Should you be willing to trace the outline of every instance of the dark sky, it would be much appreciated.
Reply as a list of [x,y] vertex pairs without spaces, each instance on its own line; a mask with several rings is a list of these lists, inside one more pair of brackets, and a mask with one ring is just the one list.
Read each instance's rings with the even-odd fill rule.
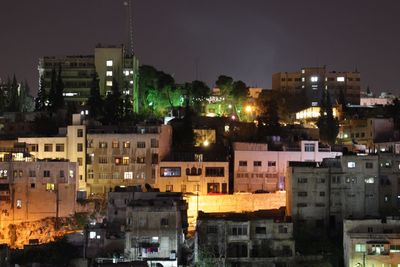
[[[304,66],[326,65],[331,70],[353,70],[357,67],[361,73],[364,88],[368,85],[375,91],[400,92],[399,76],[400,62],[400,0],[342,0],[338,1],[302,0],[134,0],[134,33],[135,51],[141,63],[153,65],[173,75],[178,82],[190,81],[196,78],[196,61],[198,68],[198,78],[212,85],[218,75],[225,74],[244,81],[249,85],[271,88],[271,74],[280,71],[295,71]],[[127,29],[126,8],[121,0],[0,0],[0,77],[4,78],[15,73],[20,80],[27,79],[31,87],[36,91],[38,78],[37,66],[38,58],[42,56],[61,55],[92,54],[96,44],[120,44],[127,41]]]

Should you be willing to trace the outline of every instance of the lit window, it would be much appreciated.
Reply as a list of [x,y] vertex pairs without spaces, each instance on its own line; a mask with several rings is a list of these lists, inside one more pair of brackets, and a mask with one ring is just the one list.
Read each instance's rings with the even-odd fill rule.
[[366,252],[366,244],[355,244],[355,252]]
[[337,77],[337,82],[344,82],[345,80],[345,78],[343,77]]
[[347,163],[348,167],[349,168],[355,168],[356,165],[355,162],[349,162]]
[[365,183],[369,184],[373,184],[374,182],[374,177],[367,177],[369,178],[365,178]]
[[111,60],[107,60],[106,62],[106,66],[111,67],[113,66],[113,61]]
[[132,81],[131,79],[130,84],[133,84],[133,80]]
[[302,77],[302,82],[305,82],[305,77]]
[[129,70],[125,70],[127,71],[124,71],[125,76],[129,76]]
[[16,207],[18,208],[22,208],[22,200],[17,199],[16,203]]
[[124,172],[124,179],[133,179],[133,172]]
[[106,81],[106,86],[112,86],[113,84],[113,82],[111,81]]
[[55,184],[53,183],[47,183],[46,186],[46,190],[50,191],[54,191],[55,189]]
[[316,76],[311,76],[310,80],[312,81],[310,82],[318,82],[318,77]]
[[312,106],[318,106],[318,102],[312,102],[312,104],[311,102]]
[[89,233],[89,238],[91,239],[95,239],[96,235],[96,232],[92,231]]
[[301,72],[302,73],[304,74],[305,73],[305,69],[302,69]]
[[106,76],[111,77],[113,76],[113,72],[111,71],[106,71]]

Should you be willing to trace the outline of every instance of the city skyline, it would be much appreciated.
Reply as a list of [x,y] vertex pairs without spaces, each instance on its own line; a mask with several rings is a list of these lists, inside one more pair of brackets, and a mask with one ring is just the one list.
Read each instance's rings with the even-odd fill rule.
[[[400,42],[400,38],[393,35],[400,21],[395,15],[400,3],[393,1],[376,2],[366,1],[323,3],[311,0],[306,3],[269,1],[236,2],[220,1],[216,3],[205,1],[198,3],[179,0],[166,2],[157,1],[133,2],[134,50],[141,64],[152,65],[174,76],[178,83],[197,79],[206,81],[211,87],[219,74],[226,74],[251,86],[271,88],[272,73],[283,71],[295,71],[302,67],[327,65],[328,70],[361,71],[362,90],[369,85],[372,90],[399,93],[399,88],[396,82],[396,63],[400,58],[395,52]],[[39,58],[43,56],[90,54],[98,43],[106,45],[119,45],[128,41],[127,8],[123,1],[71,1],[54,4],[45,0],[21,5],[12,1],[5,1],[0,6],[4,13],[0,18],[0,23],[4,25],[3,36],[7,37],[7,42],[0,43],[1,58],[0,77],[4,79],[15,73],[18,79],[27,79],[33,91],[37,89],[38,76],[37,67]]]

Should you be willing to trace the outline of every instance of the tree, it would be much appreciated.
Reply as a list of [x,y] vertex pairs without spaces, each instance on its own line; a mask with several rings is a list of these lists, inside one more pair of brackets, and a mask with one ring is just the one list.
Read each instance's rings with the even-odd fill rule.
[[57,76],[55,68],[53,67],[51,74],[51,78],[50,87],[48,98],[48,104],[50,111],[56,111],[57,107],[56,105],[57,103],[57,93],[56,84]]
[[59,65],[57,78],[56,83],[56,105],[57,109],[65,108],[63,107],[65,106],[63,93],[64,89],[64,84],[62,78],[62,72],[61,65]]
[[108,124],[116,124],[122,119],[123,115],[123,100],[121,96],[120,87],[119,89],[119,84],[115,78],[113,78],[112,84],[111,91],[107,96],[105,100],[105,107],[104,122]]
[[185,86],[187,94],[187,98],[190,99],[194,109],[197,113],[201,113],[202,109],[202,105],[206,99],[210,96],[210,89],[203,81],[195,80],[196,81],[192,81],[192,83],[186,83]]
[[19,85],[16,78],[15,73],[13,76],[12,82],[10,85],[8,82],[8,102],[7,111],[11,112],[15,112],[19,111],[20,106],[19,95],[18,88],[19,90]]
[[98,119],[102,117],[103,115],[103,108],[104,102],[100,94],[99,80],[98,77],[97,73],[94,73],[92,79],[90,91],[90,96],[89,96],[87,104],[89,108],[89,117],[94,119]]
[[220,90],[222,96],[226,96],[231,95],[233,86],[233,80],[231,77],[224,75],[220,75],[215,83],[216,85]]
[[334,118],[332,105],[329,92],[325,90],[323,90],[321,102],[320,107],[320,116],[317,122],[317,127],[318,125],[321,140],[330,144],[334,144],[339,130],[339,123],[337,118]]
[[46,94],[44,77],[42,75],[40,78],[40,85],[37,96],[35,99],[35,110],[38,111],[43,111],[47,108],[46,104],[48,100],[47,94]]

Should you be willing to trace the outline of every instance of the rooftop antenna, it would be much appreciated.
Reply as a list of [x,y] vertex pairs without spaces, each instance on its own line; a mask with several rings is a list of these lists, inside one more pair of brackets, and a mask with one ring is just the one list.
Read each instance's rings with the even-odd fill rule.
[[133,35],[133,21],[132,0],[126,0],[128,1],[124,1],[124,6],[128,7],[127,8],[128,17],[128,21],[129,41],[128,47],[130,48],[130,53],[133,57],[134,52]]

